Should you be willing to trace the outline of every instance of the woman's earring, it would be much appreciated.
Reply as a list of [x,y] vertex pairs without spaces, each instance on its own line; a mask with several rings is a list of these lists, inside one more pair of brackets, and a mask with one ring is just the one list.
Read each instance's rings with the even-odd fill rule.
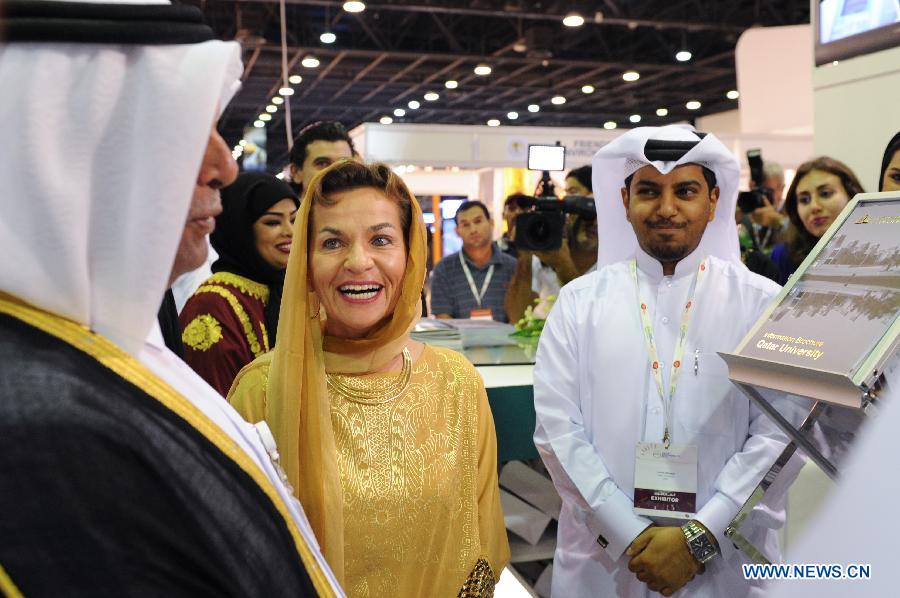
[[315,304],[315,313],[309,317],[311,319],[315,319],[319,318],[320,314],[321,307],[321,303],[318,297],[314,293],[310,293],[310,298],[311,304]]

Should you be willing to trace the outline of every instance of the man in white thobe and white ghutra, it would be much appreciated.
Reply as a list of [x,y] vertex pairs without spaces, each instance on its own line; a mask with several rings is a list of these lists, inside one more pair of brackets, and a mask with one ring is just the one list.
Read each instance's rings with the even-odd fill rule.
[[[787,438],[729,382],[726,365],[716,352],[733,350],[778,292],[778,285],[747,270],[741,263],[733,217],[740,171],[736,158],[714,136],[698,134],[690,126],[642,127],[628,132],[597,152],[592,163],[597,203],[599,247],[598,270],[564,286],[542,332],[534,374],[537,447],[563,499],[552,580],[553,597],[670,595],[733,598],[761,593],[760,587],[742,579],[742,556],[723,532],[787,443]],[[657,480],[673,471],[679,492],[639,491],[639,501],[645,509],[675,496],[687,514],[675,518],[635,514],[635,477]],[[775,529],[784,519],[778,508],[744,526],[741,532],[773,559],[780,555]],[[636,473],[636,451],[662,447],[668,452],[682,453],[681,463],[664,466],[643,460]]]

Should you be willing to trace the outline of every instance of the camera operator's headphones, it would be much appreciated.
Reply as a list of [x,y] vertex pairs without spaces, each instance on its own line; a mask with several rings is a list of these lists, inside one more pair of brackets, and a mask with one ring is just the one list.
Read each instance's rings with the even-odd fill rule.
[[707,134],[700,132],[696,132],[699,141],[684,141],[668,140],[648,139],[645,144],[644,151],[645,156],[649,162],[660,161],[667,162],[679,160],[689,151],[695,147]]

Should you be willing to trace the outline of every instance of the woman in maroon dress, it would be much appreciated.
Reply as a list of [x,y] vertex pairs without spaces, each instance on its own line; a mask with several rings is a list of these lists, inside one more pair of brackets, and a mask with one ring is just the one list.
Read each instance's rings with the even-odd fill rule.
[[232,185],[221,191],[223,211],[216,219],[216,227],[209,240],[219,256],[212,266],[213,275],[202,284],[187,302],[179,317],[186,362],[217,391],[225,397],[239,369],[274,346],[285,270],[292,241],[292,226],[299,200],[288,184],[267,173],[242,173]]

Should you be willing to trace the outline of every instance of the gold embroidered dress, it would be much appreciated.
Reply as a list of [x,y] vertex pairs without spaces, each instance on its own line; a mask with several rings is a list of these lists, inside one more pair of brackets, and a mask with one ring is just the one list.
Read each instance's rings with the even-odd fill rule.
[[[350,597],[415,597],[492,596],[494,581],[510,557],[496,479],[496,442],[492,417],[481,378],[470,363],[454,351],[426,346],[420,358],[413,364],[410,382],[404,393],[391,401],[381,402],[397,373],[338,377],[342,383],[373,397],[369,400],[353,400],[329,388],[331,422],[337,451],[343,497],[344,537],[344,587]],[[250,422],[263,419],[268,366],[264,357],[239,374],[235,387],[241,391],[235,406]]]
[[265,326],[265,307],[269,297],[269,289],[266,285],[231,272],[221,271],[215,273],[202,284],[187,301],[179,317],[182,333],[186,363],[223,396],[227,394],[235,377],[241,368],[269,349],[268,335]]

